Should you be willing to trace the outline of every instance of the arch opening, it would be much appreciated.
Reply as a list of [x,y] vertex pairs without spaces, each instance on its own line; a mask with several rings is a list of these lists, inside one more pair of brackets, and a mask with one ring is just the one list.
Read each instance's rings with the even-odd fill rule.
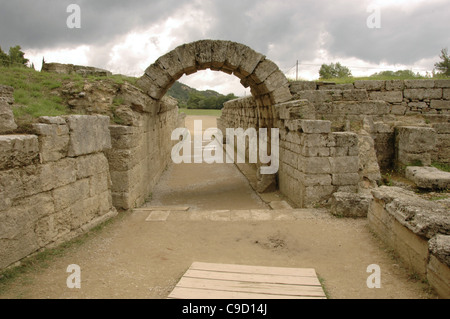
[[189,75],[201,70],[209,69],[215,71],[220,71],[237,77],[245,88],[249,89],[257,104],[258,113],[265,112],[266,116],[259,116],[259,127],[272,127],[274,110],[273,105],[289,101],[292,97],[287,79],[275,63],[268,59],[263,55],[244,45],[235,42],[219,40],[202,40],[182,45],[162,56],[146,69],[144,74],[137,83],[153,100],[160,100],[174,83],[184,75]]

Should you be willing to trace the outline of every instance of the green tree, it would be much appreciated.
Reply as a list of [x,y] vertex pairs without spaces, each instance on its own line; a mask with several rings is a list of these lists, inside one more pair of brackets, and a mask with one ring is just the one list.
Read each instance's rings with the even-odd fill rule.
[[443,49],[442,48],[440,58],[443,60],[435,64],[435,68],[442,74],[447,75],[445,76],[450,76],[450,58],[448,54],[448,49],[447,48]]
[[4,66],[6,67],[10,65],[10,59],[9,55],[4,52],[0,46],[0,66]]
[[9,55],[11,63],[12,64],[15,66],[16,65],[28,66],[27,65],[29,61],[29,60],[24,57],[26,55],[25,54],[22,50],[21,52],[21,47],[18,45],[14,47],[9,48]]
[[344,66],[342,66],[338,61],[336,64],[332,63],[328,65],[327,64],[323,64],[320,69],[319,72],[320,78],[325,79],[340,78],[351,77],[352,75],[350,69]]

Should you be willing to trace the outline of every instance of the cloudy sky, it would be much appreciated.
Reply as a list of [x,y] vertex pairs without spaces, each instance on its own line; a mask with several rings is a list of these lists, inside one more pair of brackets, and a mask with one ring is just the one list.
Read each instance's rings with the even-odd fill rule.
[[[39,71],[43,56],[46,61],[87,65],[105,68],[113,72],[135,76],[141,76],[146,68],[160,56],[182,44],[202,39],[230,40],[242,43],[265,55],[276,63],[286,75],[295,79],[297,59],[299,63],[299,77],[308,80],[317,79],[320,65],[324,63],[340,62],[350,68],[354,76],[367,75],[384,70],[410,69],[422,73],[432,70],[439,57],[441,48],[450,48],[450,1],[445,0],[242,0],[25,0],[0,0],[0,45],[5,52],[13,45],[20,45]],[[225,94],[232,92],[240,96],[248,94],[239,83],[238,79],[220,72],[202,71],[180,80],[185,83],[199,89],[213,89]],[[81,10],[80,20],[81,28],[68,28],[67,19],[73,22],[73,11],[67,11],[69,4],[77,4]]]

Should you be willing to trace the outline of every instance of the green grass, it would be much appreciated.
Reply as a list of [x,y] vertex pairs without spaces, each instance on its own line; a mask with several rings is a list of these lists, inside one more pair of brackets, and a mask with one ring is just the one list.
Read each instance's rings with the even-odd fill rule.
[[180,109],[179,112],[181,113],[185,113],[186,115],[193,116],[213,116],[220,117],[222,113],[222,111],[220,110],[215,110],[207,109],[209,110],[203,109]]
[[[127,81],[134,85],[138,79],[122,75],[114,75],[107,77],[101,77],[89,76],[85,78],[78,74],[59,74],[44,72],[39,72],[29,68],[19,67],[0,67],[0,84],[10,86],[14,88],[14,94],[15,104],[13,111],[16,121],[19,126],[19,130],[26,132],[30,124],[38,118],[42,116],[58,116],[71,114],[73,113],[64,100],[59,96],[59,92],[54,92],[62,87],[64,83],[73,82],[72,89],[82,92],[85,82],[108,81],[121,85]],[[119,99],[114,101],[114,106],[118,106],[124,102]]]
[[442,171],[449,172],[450,172],[450,164],[442,163],[433,163],[432,166]]

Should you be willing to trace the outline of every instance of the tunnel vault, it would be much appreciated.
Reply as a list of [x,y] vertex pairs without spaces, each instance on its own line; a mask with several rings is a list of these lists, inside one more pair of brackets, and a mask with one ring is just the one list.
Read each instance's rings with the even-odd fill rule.
[[189,75],[201,70],[209,69],[235,75],[241,80],[241,84],[246,88],[250,87],[251,92],[256,101],[258,109],[259,127],[271,127],[274,113],[273,106],[290,100],[292,97],[287,79],[275,63],[268,59],[264,55],[257,52],[245,45],[229,41],[215,40],[200,40],[200,41],[184,44],[157,59],[154,63],[147,68],[144,75],[136,83],[153,99],[160,100],[174,83],[184,75]]

